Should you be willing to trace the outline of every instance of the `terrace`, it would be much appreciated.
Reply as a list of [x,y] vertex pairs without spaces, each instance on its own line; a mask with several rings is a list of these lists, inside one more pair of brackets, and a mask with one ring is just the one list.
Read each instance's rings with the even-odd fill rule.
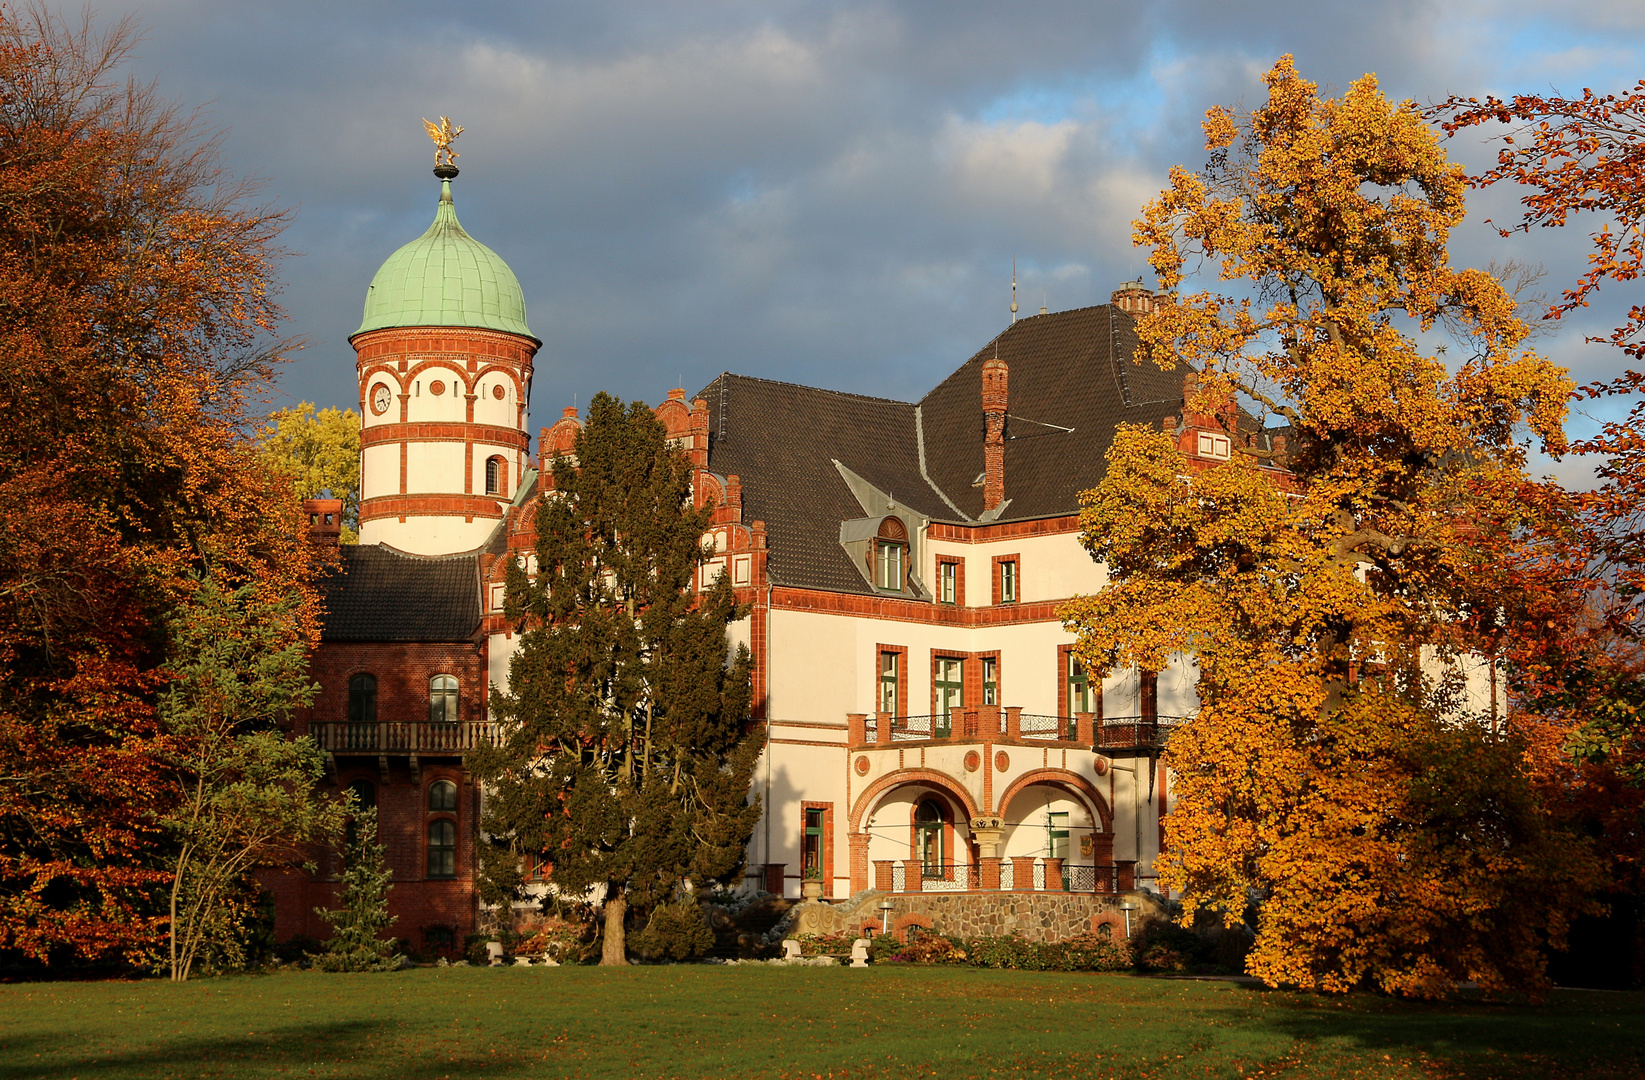
[[1102,717],[1090,712],[1066,716],[1024,713],[1020,707],[979,706],[930,715],[848,714],[850,746],[854,749],[882,748],[900,744],[919,743],[1022,742],[1050,744],[1119,753],[1153,752],[1163,748],[1172,731],[1183,721],[1184,717],[1156,715]]

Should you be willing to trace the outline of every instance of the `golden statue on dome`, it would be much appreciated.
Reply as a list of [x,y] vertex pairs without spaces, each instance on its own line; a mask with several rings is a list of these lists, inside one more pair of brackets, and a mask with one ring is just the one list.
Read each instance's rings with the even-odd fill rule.
[[455,168],[455,159],[460,155],[451,149],[451,143],[465,130],[460,126],[454,126],[448,117],[440,116],[438,126],[423,118],[425,129],[436,146],[435,165],[437,169],[443,166]]

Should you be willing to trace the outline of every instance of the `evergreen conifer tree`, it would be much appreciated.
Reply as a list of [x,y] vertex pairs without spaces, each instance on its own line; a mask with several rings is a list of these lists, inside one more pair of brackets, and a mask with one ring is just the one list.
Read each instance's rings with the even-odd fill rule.
[[345,846],[340,909],[318,912],[331,923],[335,931],[324,952],[316,957],[316,966],[326,972],[370,972],[392,970],[398,966],[395,941],[379,936],[397,920],[387,912],[387,901],[392,875],[384,860],[385,847],[377,841],[377,813],[374,806],[357,810],[354,816],[354,827]]
[[603,964],[626,964],[626,923],[681,895],[685,887],[737,880],[760,808],[749,789],[764,737],[749,728],[751,657],[743,645],[728,657],[726,627],[743,614],[725,578],[700,595],[692,591],[693,573],[710,553],[702,542],[710,511],[693,507],[691,465],[667,444],[663,426],[644,403],[624,404],[603,392],[595,397],[573,456],[556,459],[537,512],[537,573],[533,580],[517,565],[510,570],[508,613],[522,627],[507,694],[492,693],[493,710],[505,724],[499,744],[474,756],[473,765],[489,785],[483,824],[481,898],[500,903],[523,895],[522,863],[531,860],[564,899],[589,898],[604,907]]

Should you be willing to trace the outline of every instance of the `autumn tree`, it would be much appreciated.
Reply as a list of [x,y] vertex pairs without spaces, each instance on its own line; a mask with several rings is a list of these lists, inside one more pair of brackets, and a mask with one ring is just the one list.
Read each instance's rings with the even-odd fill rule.
[[489,788],[481,827],[490,842],[482,851],[482,895],[490,902],[523,896],[522,866],[537,866],[561,898],[592,901],[604,908],[603,964],[626,964],[626,926],[680,897],[686,887],[737,881],[759,809],[749,790],[763,738],[749,728],[750,656],[744,645],[728,656],[727,626],[742,614],[724,576],[700,595],[691,586],[709,552],[702,541],[709,512],[692,507],[690,464],[666,442],[663,426],[642,402],[627,406],[603,393],[595,397],[572,455],[554,459],[551,488],[538,503],[535,577],[514,565],[509,573],[507,612],[521,625],[520,645],[511,662],[509,694],[492,693],[504,736],[498,746],[472,758]]
[[[1448,264],[1447,236],[1463,218],[1466,181],[1412,102],[1390,103],[1368,75],[1337,98],[1322,98],[1285,57],[1265,77],[1268,100],[1249,114],[1213,107],[1204,122],[1211,162],[1198,174],[1177,167],[1135,228],[1168,297],[1137,324],[1142,359],[1197,371],[1186,410],[1219,417],[1240,450],[1232,463],[1193,474],[1167,433],[1126,428],[1115,441],[1104,480],[1082,499],[1083,542],[1109,568],[1110,587],[1064,609],[1083,663],[1100,672],[1127,663],[1158,671],[1174,655],[1190,654],[1198,665],[1201,708],[1168,743],[1177,804],[1167,819],[1161,882],[1183,894],[1189,918],[1200,908],[1237,913],[1258,898],[1261,924],[1247,970],[1268,982],[1343,992],[1364,985],[1412,995],[1441,995],[1467,979],[1501,993],[1545,986],[1543,940],[1558,944],[1594,868],[1583,842],[1554,828],[1525,769],[1523,739],[1468,691],[1468,676],[1518,609],[1521,584],[1501,557],[1535,508],[1521,499],[1527,437],[1558,453],[1570,384],[1562,371],[1523,346],[1528,331],[1496,277]],[[1288,478],[1254,467],[1273,456],[1227,402],[1282,422]],[[1424,350],[1416,331],[1449,331],[1449,355]],[[1178,294],[1199,268],[1215,273],[1219,287]]]
[[266,597],[250,583],[229,591],[206,575],[172,619],[171,679],[159,702],[160,725],[172,749],[165,762],[174,776],[180,796],[162,820],[174,844],[169,857],[168,966],[173,981],[186,981],[201,958],[217,969],[238,967],[244,960],[242,928],[259,895],[254,870],[302,863],[311,845],[327,843],[343,829],[343,806],[319,790],[325,773],[324,754],[308,736],[289,740],[281,729],[295,708],[311,701],[314,688],[307,678],[308,658],[293,597]]
[[[1554,575],[1594,618],[1568,620],[1559,639],[1529,650],[1516,669],[1530,704],[1568,719],[1565,748],[1582,760],[1612,766],[1635,783],[1645,781],[1645,670],[1638,655],[1645,628],[1645,374],[1627,369],[1619,376],[1582,387],[1578,395],[1589,400],[1619,400],[1629,408],[1625,416],[1605,422],[1597,436],[1572,443],[1572,451],[1594,461],[1598,486],[1572,496],[1576,527],[1549,540],[1560,556]],[[1603,286],[1637,282],[1645,271],[1645,80],[1620,96],[1584,89],[1580,96],[1516,95],[1509,99],[1453,97],[1432,110],[1449,136],[1474,128],[1500,132],[1496,165],[1470,180],[1479,187],[1509,182],[1521,188],[1522,219],[1499,232],[1504,236],[1597,219],[1585,271],[1542,315],[1552,322],[1589,306]],[[1619,325],[1589,343],[1610,345],[1630,361],[1645,358],[1645,304],[1633,302]]]
[[252,189],[221,171],[215,139],[149,87],[117,80],[116,71],[137,35],[130,21],[99,34],[89,20],[69,25],[43,5],[0,9],[0,409],[0,741],[0,949],[41,962],[109,958],[145,963],[164,939],[170,839],[162,823],[180,797],[167,764],[176,748],[158,723],[157,700],[168,681],[168,624],[210,565],[228,589],[254,582],[269,595],[298,598],[290,619],[310,636],[316,621],[299,505],[289,485],[260,469],[245,433],[249,408],[265,394],[281,350],[271,331],[278,313],[271,273],[282,216],[255,205]]
[[260,432],[260,454],[269,467],[289,478],[302,498],[331,497],[343,501],[341,543],[357,544],[360,476],[360,415],[353,410],[318,409],[310,402],[301,402],[297,406],[272,412]]

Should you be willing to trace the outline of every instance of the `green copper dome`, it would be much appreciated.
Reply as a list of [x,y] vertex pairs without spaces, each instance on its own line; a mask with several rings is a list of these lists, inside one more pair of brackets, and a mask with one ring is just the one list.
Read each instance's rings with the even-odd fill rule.
[[533,337],[527,323],[523,293],[513,272],[494,251],[470,237],[457,220],[449,180],[444,180],[434,221],[422,236],[400,248],[384,262],[372,280],[365,303],[363,320],[356,334],[389,327],[434,326],[461,326],[489,329]]

